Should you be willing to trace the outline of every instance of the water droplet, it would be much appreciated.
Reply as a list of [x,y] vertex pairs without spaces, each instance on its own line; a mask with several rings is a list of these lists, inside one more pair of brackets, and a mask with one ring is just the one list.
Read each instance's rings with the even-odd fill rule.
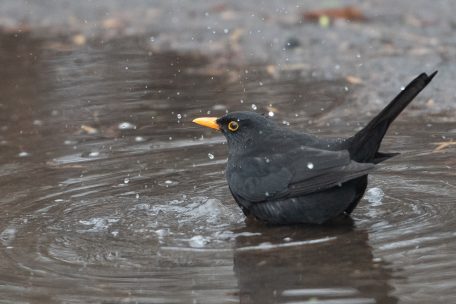
[[118,128],[118,129],[123,130],[137,129],[135,128],[137,127],[133,124],[129,122],[121,122],[123,123],[119,123]]
[[344,88],[345,91],[349,91],[349,89],[346,85]]
[[129,178],[124,178],[124,184],[128,184],[130,182]]
[[19,153],[18,156],[21,157],[26,157],[30,155],[28,152],[23,151]]
[[139,199],[140,196],[137,192],[136,197],[136,199]]
[[228,34],[229,30],[225,28],[224,31],[225,34]]
[[171,141],[173,139],[170,135],[169,140]]
[[265,196],[268,197],[269,196],[269,192],[265,192]]
[[402,91],[406,88],[402,86],[400,89]]
[[282,124],[289,126],[291,124],[289,122],[284,120],[283,122],[282,120]]
[[130,68],[127,66],[126,65],[125,70],[128,70]]
[[254,104],[252,104],[251,107],[253,110],[257,110],[257,106]]
[[310,162],[307,163],[307,168],[309,169],[313,169],[314,168],[314,164]]
[[266,163],[270,163],[270,159],[266,157],[265,156],[265,161]]
[[211,160],[214,159],[215,156],[211,153],[208,153],[209,160],[210,158]]
[[181,114],[177,114],[177,118],[180,119],[182,118],[182,115]]
[[270,111],[269,110],[268,115],[269,117],[273,117],[274,116],[274,112]]
[[136,136],[135,139],[136,142],[141,142],[145,141],[145,138],[141,136]]
[[99,156],[100,153],[98,151],[94,151],[89,153],[89,157],[95,157]]
[[243,98],[242,100],[241,98],[240,103],[243,104],[244,102]]

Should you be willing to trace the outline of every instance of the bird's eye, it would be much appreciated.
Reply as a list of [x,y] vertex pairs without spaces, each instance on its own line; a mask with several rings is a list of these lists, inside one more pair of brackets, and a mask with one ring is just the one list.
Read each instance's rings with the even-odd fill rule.
[[230,123],[229,121],[228,128],[229,130],[233,132],[237,131],[239,127],[239,124],[235,121],[231,121]]

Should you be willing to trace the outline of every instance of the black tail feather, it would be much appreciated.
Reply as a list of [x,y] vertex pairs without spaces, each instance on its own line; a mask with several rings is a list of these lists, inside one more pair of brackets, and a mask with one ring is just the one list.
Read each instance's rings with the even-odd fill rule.
[[398,155],[401,153],[388,153],[376,152],[374,159],[371,161],[375,164],[379,163],[383,161]]
[[382,140],[389,126],[403,110],[429,83],[437,73],[436,71],[428,76],[427,74],[423,73],[416,78],[410,83],[365,127],[351,138],[349,140],[349,151],[352,158],[353,159],[359,162],[372,162],[377,163],[387,159],[397,154],[382,153],[378,152]]

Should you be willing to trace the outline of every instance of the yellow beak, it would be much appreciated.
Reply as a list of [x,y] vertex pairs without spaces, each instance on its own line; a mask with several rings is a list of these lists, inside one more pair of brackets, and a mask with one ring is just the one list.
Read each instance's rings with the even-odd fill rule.
[[217,130],[220,130],[220,126],[218,125],[216,121],[219,118],[215,117],[200,117],[202,118],[197,118],[192,121],[194,123],[207,127]]

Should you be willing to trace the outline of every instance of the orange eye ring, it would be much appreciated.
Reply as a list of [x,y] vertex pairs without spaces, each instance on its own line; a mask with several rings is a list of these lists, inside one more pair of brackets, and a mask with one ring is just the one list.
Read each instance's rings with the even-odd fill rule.
[[238,130],[239,126],[239,124],[235,121],[231,121],[230,123],[229,121],[228,128],[231,132],[234,132]]

